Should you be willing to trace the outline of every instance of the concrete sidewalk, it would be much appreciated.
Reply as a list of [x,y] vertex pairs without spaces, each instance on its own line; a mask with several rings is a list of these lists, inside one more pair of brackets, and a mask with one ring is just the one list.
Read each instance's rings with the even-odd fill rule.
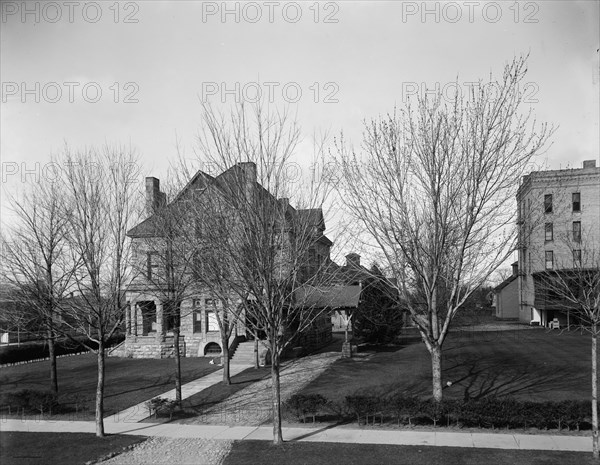
[[[181,388],[182,400],[183,400],[209,387],[222,381],[223,375],[222,370],[218,370],[207,375],[185,384]],[[139,422],[148,417],[149,413],[144,403],[151,399],[147,400],[115,414],[105,418],[105,424],[122,422],[129,423],[134,423]],[[245,365],[238,365],[230,364],[230,375],[231,377],[250,367]],[[175,388],[156,397],[162,397],[171,400],[175,400]]]
[[[492,433],[416,431],[398,431],[378,429],[349,428],[329,425],[322,427],[283,427],[283,436],[285,441],[404,445],[441,446],[455,447],[534,450],[575,451],[588,452],[592,450],[591,436],[541,435]],[[111,422],[105,420],[105,431],[109,434],[126,434],[153,437],[218,439],[241,440],[272,440],[272,426],[184,425],[180,424],[128,423],[123,421]],[[0,431],[49,432],[66,432],[91,433],[95,432],[95,423],[80,421],[45,421],[10,419],[3,419],[0,423]]]

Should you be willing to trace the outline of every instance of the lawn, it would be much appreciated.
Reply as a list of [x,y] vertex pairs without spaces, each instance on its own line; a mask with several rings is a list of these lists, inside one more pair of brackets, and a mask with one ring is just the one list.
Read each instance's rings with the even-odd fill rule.
[[329,465],[333,463],[348,465],[479,465],[509,464],[514,465],[583,465],[595,463],[592,459],[591,453],[489,449],[442,447],[407,446],[304,442],[289,442],[277,447],[266,441],[235,441],[229,455],[225,458],[224,465],[254,465],[258,463],[262,465]]
[[[511,396],[522,400],[547,401],[590,398],[590,336],[576,332],[547,331],[543,329],[479,332],[466,330],[451,333],[444,346],[443,373],[444,395],[452,399],[479,398],[490,395]],[[302,394],[319,393],[331,400],[343,400],[345,396],[358,392],[384,395],[398,392],[426,396],[431,396],[431,364],[429,354],[424,344],[416,339],[407,338],[404,345],[359,354],[355,358],[338,360],[331,367],[302,390]],[[446,386],[447,381],[453,382],[450,387]]]
[[[105,416],[109,416],[117,412],[163,393],[174,388],[174,359],[138,359],[107,357],[106,362],[105,405]],[[94,353],[57,359],[59,392],[59,404],[74,407],[76,398],[83,399],[88,409],[84,414],[83,419],[92,419],[94,412],[94,402],[97,378],[96,358]],[[0,368],[0,398],[6,393],[22,389],[49,389],[49,360],[29,364]],[[208,358],[181,358],[182,382],[186,383],[220,368],[215,365],[210,365]]]
[[34,465],[43,464],[80,465],[90,461],[96,461],[112,453],[121,451],[125,448],[145,440],[145,437],[126,435],[110,435],[103,438],[97,438],[94,434],[80,433],[37,433],[15,432],[0,432],[0,460],[3,465]]

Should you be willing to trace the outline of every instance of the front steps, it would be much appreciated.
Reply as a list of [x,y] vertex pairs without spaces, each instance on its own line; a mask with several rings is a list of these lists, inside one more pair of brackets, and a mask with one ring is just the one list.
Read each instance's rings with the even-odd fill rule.
[[[254,366],[255,360],[254,350],[255,346],[255,341],[248,341],[239,343],[234,353],[230,359],[231,364],[239,365]],[[259,342],[258,346],[259,356],[259,363],[261,366],[265,366],[265,360],[267,351],[263,344]]]

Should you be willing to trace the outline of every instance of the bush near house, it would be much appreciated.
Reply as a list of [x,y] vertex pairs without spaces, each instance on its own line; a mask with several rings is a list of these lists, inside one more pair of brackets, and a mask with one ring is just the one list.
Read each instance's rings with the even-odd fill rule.
[[424,399],[413,396],[396,395],[384,398],[359,392],[354,395],[346,396],[342,402],[329,400],[319,395],[295,395],[286,403],[286,407],[294,412],[298,418],[303,418],[308,412],[314,417],[329,416],[333,413],[338,421],[354,420],[359,424],[391,423],[412,425],[417,424],[429,424],[435,426],[454,426],[488,428],[494,429],[503,428],[509,429],[526,428],[570,430],[590,427],[591,406],[589,401],[534,402],[517,400],[513,398],[488,397],[463,401],[450,398],[439,403],[430,398]]
[[368,344],[387,344],[396,341],[397,337],[401,334],[404,323],[404,313],[397,292],[381,277],[371,277],[364,280],[360,303],[354,314],[352,322],[353,335],[359,340]]

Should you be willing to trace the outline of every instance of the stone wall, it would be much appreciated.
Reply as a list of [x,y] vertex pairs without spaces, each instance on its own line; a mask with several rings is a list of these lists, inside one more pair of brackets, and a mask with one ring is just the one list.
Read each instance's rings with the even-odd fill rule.
[[[110,356],[117,357],[140,358],[171,358],[175,356],[175,349],[173,337],[166,338],[165,342],[158,341],[153,337],[144,338],[139,336],[136,340],[127,340],[109,354]],[[181,337],[180,342],[180,354],[183,358],[187,355],[188,349],[185,337]]]

